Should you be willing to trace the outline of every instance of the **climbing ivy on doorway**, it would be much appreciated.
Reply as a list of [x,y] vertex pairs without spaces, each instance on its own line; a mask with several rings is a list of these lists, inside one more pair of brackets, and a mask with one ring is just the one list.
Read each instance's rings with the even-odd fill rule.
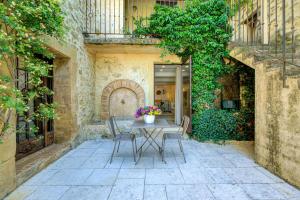
[[[2,68],[0,76],[0,112],[1,116],[0,127],[0,143],[3,135],[8,129],[14,112],[16,111],[19,115],[23,115],[27,121],[51,119],[55,117],[54,105],[41,103],[38,107],[36,111],[29,116],[24,114],[30,109],[28,104],[34,99],[47,95],[51,95],[52,91],[42,85],[42,77],[48,77],[52,66],[45,62],[43,58],[52,60],[53,56],[49,51],[40,37],[46,35],[58,38],[63,35],[63,15],[57,0],[0,0],[0,67]],[[16,79],[16,72],[17,62],[21,63],[21,68],[28,73],[28,79],[27,84],[29,85],[28,89],[21,91],[15,87]],[[33,132],[37,129],[34,127],[31,128]],[[7,69],[5,73],[4,69]]]
[[199,130],[201,116],[204,110],[213,109],[216,96],[215,91],[221,86],[218,82],[219,77],[229,72],[230,68],[225,65],[224,58],[228,56],[227,46],[232,34],[232,30],[228,23],[230,15],[229,7],[226,0],[187,0],[185,4],[185,8],[162,6],[155,6],[154,12],[147,21],[147,26],[143,18],[136,22],[137,28],[135,32],[137,37],[154,37],[162,39],[158,47],[164,49],[164,54],[174,54],[180,57],[183,63],[187,61],[191,55],[192,59],[192,97],[193,119],[193,133],[196,134]]

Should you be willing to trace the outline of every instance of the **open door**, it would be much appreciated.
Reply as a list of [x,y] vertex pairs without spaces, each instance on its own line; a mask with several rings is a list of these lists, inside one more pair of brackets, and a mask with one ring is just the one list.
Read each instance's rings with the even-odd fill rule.
[[184,115],[190,116],[191,108],[190,93],[191,95],[190,88],[190,65],[167,65],[159,64],[161,65],[155,65],[154,99],[155,105],[159,107],[164,112],[160,117],[166,118],[170,123],[174,123],[178,125],[181,123],[182,117]]

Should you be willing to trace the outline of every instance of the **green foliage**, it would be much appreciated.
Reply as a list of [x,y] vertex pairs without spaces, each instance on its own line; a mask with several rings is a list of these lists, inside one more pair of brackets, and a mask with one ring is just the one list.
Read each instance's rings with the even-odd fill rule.
[[243,108],[243,109],[237,111],[233,111],[212,109],[208,109],[202,112],[198,120],[200,122],[197,126],[197,132],[193,135],[198,139],[202,141],[210,140],[214,141],[237,140],[253,140],[253,135],[254,119],[253,117],[254,113],[252,109]]
[[[50,59],[54,57],[46,47],[41,38],[42,36],[47,35],[58,38],[62,36],[63,32],[63,15],[57,0],[2,0],[0,3],[0,58],[1,68],[8,68],[8,76],[0,75],[0,110],[8,110],[10,113],[16,110],[19,115],[23,115],[29,108],[27,103],[36,98],[42,98],[46,95],[53,93],[41,85],[42,83],[41,77],[49,77],[48,73],[53,67],[39,57]],[[28,83],[30,88],[26,91],[19,91],[15,86],[15,70],[16,66],[15,61],[17,57],[22,63],[21,67],[28,72],[29,78]],[[34,120],[51,119],[55,117],[53,105],[41,105],[34,114],[28,117],[27,121]],[[5,119],[6,124],[9,120]],[[4,132],[0,130],[0,134]]]
[[191,55],[193,61],[192,70],[192,96],[193,118],[193,133],[199,135],[200,120],[203,111],[214,107],[214,101],[216,97],[215,92],[220,86],[217,79],[231,70],[224,63],[223,58],[228,56],[227,47],[229,41],[232,35],[232,29],[229,25],[230,10],[226,0],[188,0],[184,9],[177,7],[159,6],[155,6],[155,10],[148,20],[149,24],[147,27],[142,19],[136,22],[137,28],[135,32],[136,36],[141,37],[156,37],[161,39],[159,46],[165,50],[165,54],[169,53],[177,55],[181,58],[183,63],[187,61]]
[[239,135],[236,132],[237,125],[237,121],[235,117],[232,112],[224,110],[210,109],[206,109],[208,110],[203,111],[198,120],[199,120],[200,124],[197,124],[197,131],[194,135],[200,140],[203,141],[210,140],[215,141],[230,140],[230,139],[234,140],[239,139]]
[[237,133],[239,137],[237,137],[241,140],[253,140],[254,138],[254,110],[252,109],[246,108],[242,108],[242,109],[236,112],[235,115],[237,122]]
[[238,65],[237,68],[240,75],[240,94],[242,102],[241,108],[238,112],[237,116],[238,124],[238,133],[239,133],[243,136],[245,140],[250,140],[254,139],[254,132],[255,112],[254,114],[255,106],[255,73],[254,69],[251,68],[243,65]]
[[27,107],[25,103],[22,99],[23,96],[22,95],[21,91],[20,91],[13,87],[13,89],[10,84],[11,83],[11,79],[9,77],[5,76],[0,76],[0,107],[1,109],[10,108],[14,108],[19,113],[24,113],[27,109]]

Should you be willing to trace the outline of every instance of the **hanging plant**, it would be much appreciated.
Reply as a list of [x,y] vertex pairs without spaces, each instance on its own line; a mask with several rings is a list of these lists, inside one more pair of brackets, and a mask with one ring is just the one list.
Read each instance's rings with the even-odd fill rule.
[[229,24],[230,11],[226,0],[187,0],[185,8],[155,5],[154,12],[148,19],[148,27],[142,20],[136,21],[137,29],[134,35],[144,37],[148,35],[156,35],[160,40],[159,48],[164,49],[165,53],[174,54],[180,57],[183,62],[187,61],[191,55],[192,59],[192,97],[193,119],[193,133],[199,132],[201,115],[204,110],[214,108],[214,100],[216,99],[215,90],[221,87],[218,81],[219,77],[229,72],[230,68],[224,63],[224,57],[228,57],[227,45],[232,35],[232,29]]

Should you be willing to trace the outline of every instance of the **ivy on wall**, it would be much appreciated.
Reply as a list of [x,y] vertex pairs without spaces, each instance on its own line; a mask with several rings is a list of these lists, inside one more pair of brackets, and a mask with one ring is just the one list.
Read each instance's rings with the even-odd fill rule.
[[214,101],[216,98],[215,90],[219,88],[218,78],[230,71],[230,68],[225,65],[223,58],[228,56],[227,46],[232,34],[232,30],[229,24],[230,10],[226,0],[187,0],[185,8],[162,6],[156,5],[153,13],[148,20],[148,25],[146,25],[143,20],[136,21],[137,29],[134,34],[139,37],[154,37],[162,39],[158,46],[165,50],[165,54],[169,53],[179,56],[182,60],[182,62],[186,62],[191,55],[192,59],[192,97],[193,119],[193,133],[197,134],[201,128],[200,125],[200,119],[204,110],[210,109],[214,108]]
[[[36,98],[42,98],[46,95],[50,95],[54,93],[42,85],[42,77],[47,77],[52,67],[41,58],[53,59],[53,55],[49,51],[40,37],[46,35],[58,38],[63,35],[63,15],[57,0],[0,0],[0,62],[1,66],[0,83],[0,136],[4,134],[9,127],[9,124],[12,113],[16,111],[19,115],[23,115],[27,121],[50,119],[55,118],[54,104],[40,104],[35,112],[30,115],[24,115],[29,109],[29,102]],[[28,72],[29,76],[28,82],[29,88],[25,91],[20,91],[15,87],[16,59],[20,60],[22,64],[21,68]],[[33,131],[37,128],[32,127]]]

